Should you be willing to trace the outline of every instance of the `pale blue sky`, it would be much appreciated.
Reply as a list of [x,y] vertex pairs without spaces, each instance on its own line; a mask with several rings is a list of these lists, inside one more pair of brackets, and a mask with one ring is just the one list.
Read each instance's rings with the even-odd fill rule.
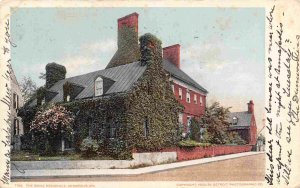
[[248,110],[246,104],[250,99],[254,100],[257,117],[257,123],[261,123],[264,103],[264,20],[265,13],[263,8],[139,8],[18,8],[12,10],[11,24],[11,35],[17,47],[12,49],[12,63],[19,83],[23,76],[30,76],[40,85],[44,84],[38,77],[40,72],[45,72],[45,65],[50,62],[55,62],[65,65],[67,69],[67,77],[105,68],[117,48],[117,19],[136,11],[139,15],[139,35],[149,32],[155,35],[162,40],[164,46],[180,43],[181,47],[181,68],[209,91],[208,101],[216,100],[227,106],[233,106],[232,111]]

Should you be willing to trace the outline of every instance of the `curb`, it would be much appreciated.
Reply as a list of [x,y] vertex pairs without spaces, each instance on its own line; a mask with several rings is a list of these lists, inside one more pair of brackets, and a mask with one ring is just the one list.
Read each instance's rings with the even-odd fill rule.
[[37,170],[25,170],[23,174],[17,170],[11,170],[11,179],[24,179],[45,178],[49,178],[49,177],[53,178],[76,177],[84,177],[107,176],[127,176],[144,174],[149,173],[154,173],[173,169],[182,168],[190,166],[209,163],[214,162],[221,161],[255,155],[262,154],[265,152],[245,152],[243,153],[234,154],[212,157],[186,161],[182,161],[173,163],[157,165],[153,166],[146,167],[134,169],[64,169],[59,169]]

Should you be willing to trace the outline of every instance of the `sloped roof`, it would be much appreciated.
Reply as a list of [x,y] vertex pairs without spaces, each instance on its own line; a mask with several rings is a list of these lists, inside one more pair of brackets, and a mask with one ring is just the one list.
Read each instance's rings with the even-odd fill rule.
[[[106,95],[128,91],[131,87],[143,74],[146,69],[146,66],[141,66],[139,61],[115,67],[96,71],[81,75],[64,79],[57,82],[52,87],[48,89],[49,91],[59,93],[51,99],[51,102],[59,102],[63,101],[63,85],[67,82],[79,85],[85,88],[75,97],[75,99],[79,99],[90,98],[94,96],[94,80],[99,76],[105,77],[114,81],[113,85],[109,88],[105,94]],[[163,65],[164,69],[168,72],[174,77],[206,93],[208,92],[195,81],[191,78],[185,73],[167,60],[163,60]],[[36,99],[30,104],[31,105],[36,105]]]
[[165,70],[171,74],[171,76],[172,76],[192,86],[193,86],[206,94],[209,92],[200,85],[184,72],[180,69],[178,68],[173,64],[167,60],[164,59],[163,62],[163,66]]
[[[229,120],[231,123],[230,127],[231,131],[233,129],[246,129],[250,127],[251,121],[252,113],[249,113],[248,111],[245,111],[241,112],[234,112],[230,113],[229,118],[230,118]],[[234,116],[235,117],[237,118],[237,124],[235,125],[232,124]]]
[[48,90],[59,93],[50,101],[54,102],[58,102],[63,101],[63,86],[66,82],[70,82],[84,87],[83,91],[78,94],[75,99],[89,98],[94,96],[94,81],[98,76],[102,76],[110,79],[116,82],[108,89],[105,95],[114,93],[125,92],[131,88],[131,87],[138,79],[144,72],[147,66],[140,66],[140,62],[134,62],[132,63],[123,65],[107,69],[97,71],[61,80],[54,84],[50,89]]

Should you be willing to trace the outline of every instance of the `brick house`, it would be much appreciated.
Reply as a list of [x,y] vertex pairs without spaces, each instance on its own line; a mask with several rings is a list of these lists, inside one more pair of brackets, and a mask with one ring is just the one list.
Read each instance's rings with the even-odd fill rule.
[[234,131],[238,133],[241,137],[243,139],[249,144],[251,145],[255,145],[256,144],[257,136],[257,130],[254,112],[254,104],[252,100],[250,100],[248,104],[248,110],[246,111],[238,112],[234,112],[230,113],[230,118],[229,120],[231,124],[229,128],[229,131]]
[[[27,105],[30,107],[39,106],[45,103],[61,103],[67,107],[76,114],[75,127],[75,136],[79,142],[75,144],[75,148],[85,136],[89,136],[98,140],[103,140],[104,147],[111,148],[121,147],[119,143],[125,143],[126,147],[130,146],[149,150],[167,147],[175,143],[179,128],[178,123],[182,123],[186,128],[192,116],[198,118],[204,113],[206,102],[206,97],[207,91],[189,76],[180,69],[180,45],[174,45],[162,49],[160,40],[150,34],[146,34],[139,38],[138,33],[138,14],[134,13],[118,19],[118,49],[110,61],[105,69],[92,72],[74,77],[66,78],[67,69],[63,66],[55,63],[46,64],[46,81],[45,88],[38,91],[37,98]],[[64,141],[66,148],[71,147],[72,141]],[[25,111],[22,116],[27,116]]]
[[[179,43],[174,45],[163,48],[163,67],[169,76],[169,78],[173,92],[178,101],[184,106],[184,112],[179,114],[179,123],[185,127],[185,131],[187,131],[189,126],[190,120],[193,116],[198,119],[203,115],[205,111],[207,90],[205,89],[182,70],[180,66],[180,47]],[[138,53],[138,16],[140,16],[136,13],[134,13],[118,19],[118,50],[112,59],[106,67],[109,68],[125,64],[129,62],[137,61],[141,55]],[[134,32],[127,36],[123,34],[124,30],[121,28],[125,25],[134,28]],[[123,48],[123,46],[130,44],[130,48]],[[130,61],[124,61],[124,59],[128,59]]]

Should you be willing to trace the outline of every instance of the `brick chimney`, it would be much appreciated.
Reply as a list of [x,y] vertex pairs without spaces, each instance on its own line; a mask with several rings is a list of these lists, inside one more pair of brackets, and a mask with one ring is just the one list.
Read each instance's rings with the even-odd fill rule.
[[136,13],[133,13],[118,19],[118,49],[107,66],[106,68],[109,68],[119,66],[125,64],[131,63],[139,60],[140,56],[138,40],[138,16],[140,16]]
[[178,44],[177,44],[163,48],[163,59],[165,59],[169,61],[177,67],[180,68],[180,45]]
[[48,63],[46,66],[46,89],[50,88],[51,87],[57,82],[60,80],[65,79],[66,75],[66,69],[63,65],[59,65],[59,64],[52,62],[54,63]]
[[248,104],[248,113],[254,113],[254,105],[253,100],[250,100]]

